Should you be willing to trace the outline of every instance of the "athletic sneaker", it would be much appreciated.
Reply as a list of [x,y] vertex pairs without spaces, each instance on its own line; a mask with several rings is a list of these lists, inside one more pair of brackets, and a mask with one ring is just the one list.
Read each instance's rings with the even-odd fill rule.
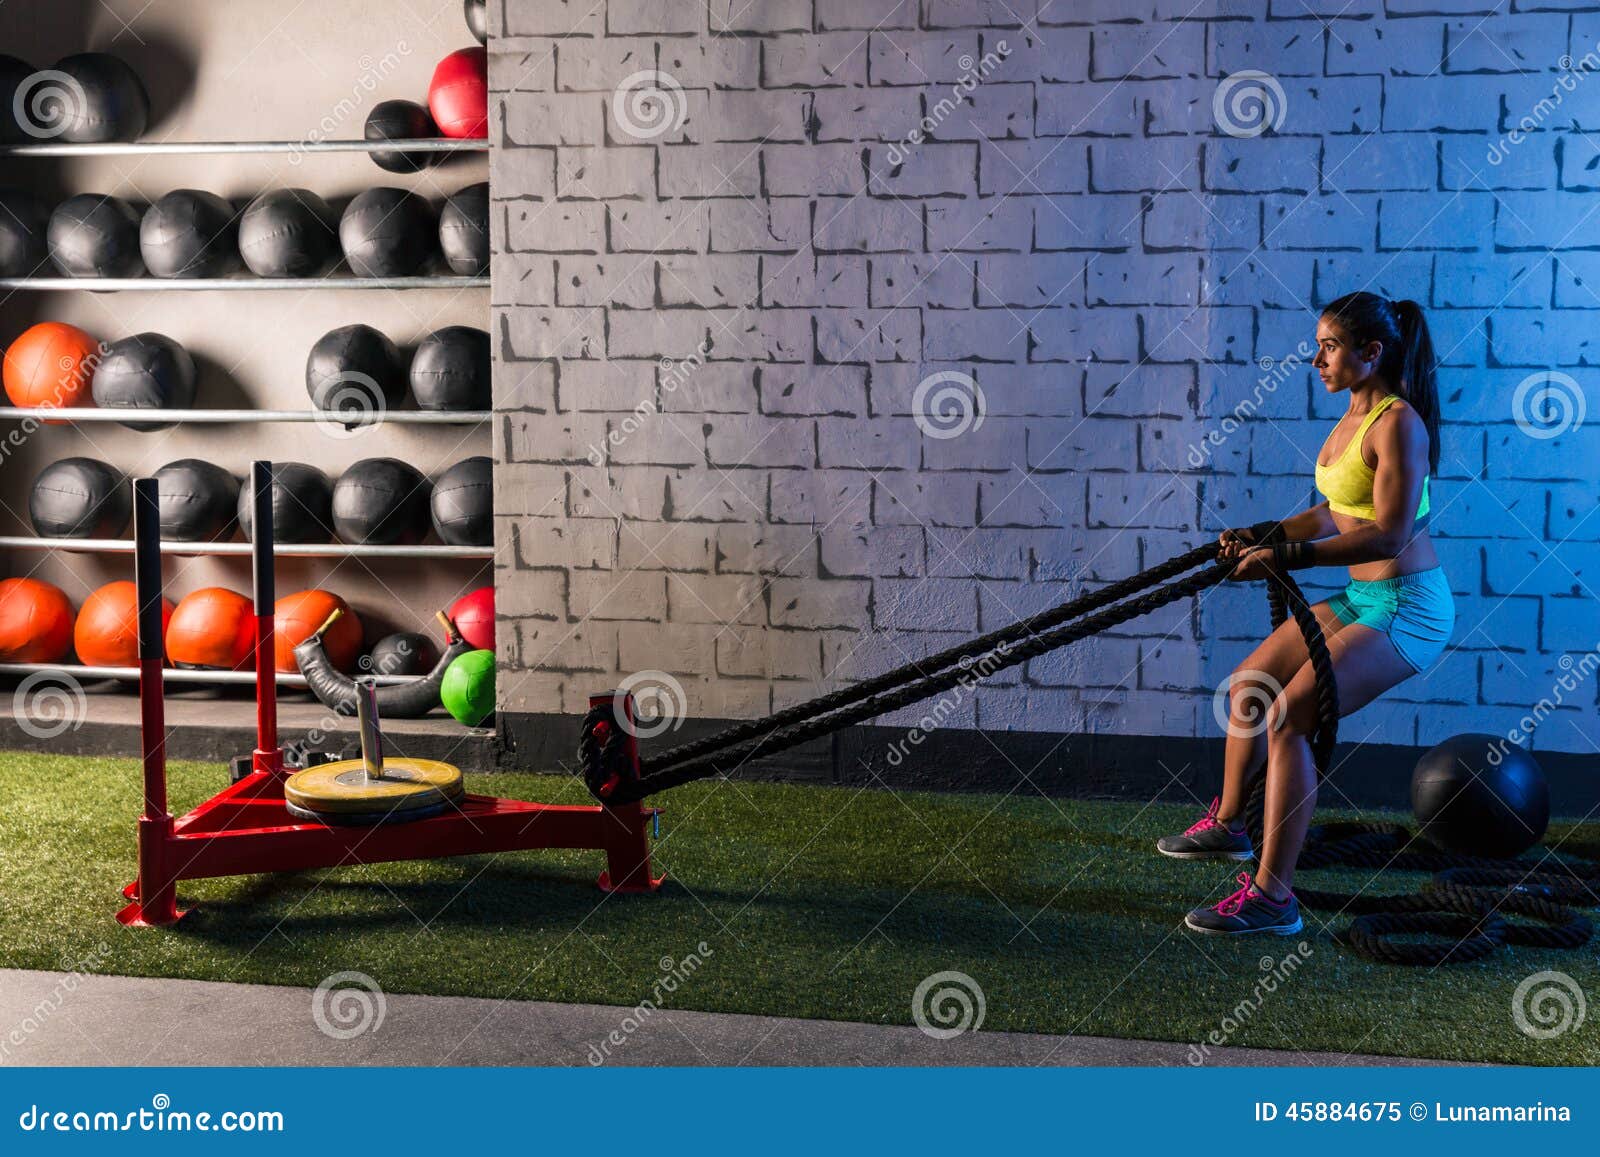
[[1243,935],[1255,933],[1270,933],[1282,936],[1298,934],[1304,926],[1293,893],[1283,902],[1274,901],[1255,888],[1248,872],[1241,872],[1237,878],[1242,887],[1211,908],[1198,908],[1189,913],[1184,923],[1191,929],[1202,933],[1224,935]]
[[1157,850],[1170,857],[1187,860],[1224,859],[1243,861],[1251,859],[1254,854],[1250,839],[1246,831],[1234,832],[1216,817],[1221,799],[1215,798],[1202,818],[1180,835],[1163,837],[1157,841]]

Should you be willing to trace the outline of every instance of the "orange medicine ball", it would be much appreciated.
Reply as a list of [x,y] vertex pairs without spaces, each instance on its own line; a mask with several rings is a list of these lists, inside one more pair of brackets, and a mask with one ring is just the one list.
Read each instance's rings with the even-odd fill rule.
[[251,601],[239,593],[219,586],[197,589],[180,600],[172,615],[165,637],[167,657],[173,664],[190,667],[236,670],[248,667],[254,651],[255,618]]
[[363,630],[359,620],[342,598],[321,589],[310,589],[287,595],[275,603],[274,652],[276,671],[283,673],[296,673],[299,669],[292,650],[317,630],[337,608],[345,612],[323,637],[323,646],[333,666],[344,673],[353,672],[363,641]]
[[30,327],[15,339],[4,352],[3,381],[6,394],[14,406],[60,408],[94,405],[89,386],[99,357],[100,344],[82,329],[59,322],[43,322]]
[[[74,647],[81,662],[88,666],[132,667],[138,665],[137,628],[137,597],[135,583],[126,579],[104,585],[91,594],[81,606],[74,629]],[[163,635],[173,612],[172,601],[162,598],[162,623]]]
[[72,641],[73,613],[66,595],[52,584],[30,578],[11,578],[0,581],[0,661],[26,663],[55,663],[66,656]]

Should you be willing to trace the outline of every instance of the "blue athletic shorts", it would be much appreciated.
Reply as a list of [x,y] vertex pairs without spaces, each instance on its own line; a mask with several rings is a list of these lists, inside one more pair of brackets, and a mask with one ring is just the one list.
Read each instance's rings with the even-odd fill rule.
[[1329,600],[1330,609],[1344,625],[1361,624],[1388,635],[1403,659],[1419,673],[1439,658],[1450,640],[1455,620],[1454,600],[1442,568],[1437,567],[1385,580],[1352,580],[1344,591]]

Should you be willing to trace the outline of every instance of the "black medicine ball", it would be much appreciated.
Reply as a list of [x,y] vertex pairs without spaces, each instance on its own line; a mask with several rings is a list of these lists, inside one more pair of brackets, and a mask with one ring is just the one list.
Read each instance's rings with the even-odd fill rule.
[[370,656],[362,663],[369,673],[377,675],[422,675],[428,673],[438,661],[439,653],[437,646],[427,635],[415,632],[397,632],[383,637],[374,644]]
[[140,227],[140,247],[145,265],[152,275],[159,278],[201,278],[225,276],[239,267],[238,223],[231,205],[221,197],[200,190],[180,189],[166,194],[146,211]]
[[1549,785],[1540,766],[1527,750],[1497,735],[1471,733],[1448,738],[1424,754],[1415,766],[1411,787],[1411,802],[1424,839],[1448,851],[1465,855],[1499,858],[1516,857],[1544,838],[1550,817]]
[[17,189],[0,190],[0,277],[25,277],[49,270],[40,270],[48,261],[47,231],[50,213],[46,204],[31,192]]
[[306,387],[314,405],[320,410],[362,414],[381,413],[399,406],[405,397],[406,371],[401,353],[392,341],[378,330],[361,323],[331,330],[315,343],[309,354],[306,367]]
[[489,185],[485,182],[463,188],[447,199],[441,213],[439,230],[441,249],[452,271],[461,275],[477,276],[489,269],[490,250]]
[[486,411],[491,409],[490,371],[491,351],[489,333],[472,327],[450,326],[430,334],[419,346],[414,355],[410,370],[411,389],[419,409],[438,411]]
[[36,533],[44,538],[119,538],[126,529],[131,518],[131,492],[122,473],[103,461],[84,457],[61,459],[45,467],[36,477],[29,494],[29,516]]
[[54,77],[41,73],[37,88],[28,94],[29,118],[37,124],[39,135],[73,143],[129,142],[138,140],[147,128],[150,112],[149,96],[140,78],[126,62],[111,54],[92,52],[67,56],[53,66]]
[[48,255],[62,274],[71,277],[131,278],[140,276],[144,270],[140,249],[140,215],[132,205],[118,198],[96,194],[79,194],[60,204],[51,215],[47,229]]
[[[326,475],[315,467],[299,462],[276,462],[273,468],[272,508],[273,524],[273,542],[278,543],[327,543],[332,536],[332,487]],[[240,529],[247,541],[253,541],[253,498],[251,486],[240,487],[237,514]]]
[[480,44],[486,44],[488,37],[488,24],[486,0],[464,0],[464,15],[469,29]]
[[268,191],[255,198],[240,217],[238,243],[240,255],[251,271],[261,277],[278,278],[310,277],[320,273],[337,254],[336,217],[326,200],[307,190],[292,188]]
[[436,225],[431,208],[423,198],[406,190],[390,187],[379,187],[363,191],[351,201],[341,218],[339,236],[345,259],[357,277],[398,277],[416,275],[435,250]]
[[431,500],[431,515],[434,531],[443,543],[452,545],[485,547],[493,545],[492,460],[486,456],[475,456],[455,463],[434,482]]
[[333,518],[335,530],[342,541],[351,544],[415,544],[425,539],[429,523],[430,485],[425,477],[409,464],[394,458],[374,458],[357,461],[339,477],[333,491]]
[[213,463],[197,459],[184,459],[169,463],[155,472],[158,483],[161,538],[178,541],[212,541],[226,537],[236,515],[240,485],[233,475]]
[[[420,104],[406,100],[387,100],[375,105],[364,124],[364,138],[369,141],[386,140],[430,139],[441,136],[437,126],[428,110]],[[390,150],[379,150],[369,155],[381,169],[396,173],[411,173],[430,168],[447,154],[437,152]]]
[[[193,357],[177,341],[157,333],[142,333],[119,340],[108,347],[95,369],[91,384],[95,405],[105,408],[130,409],[187,409],[193,404],[196,392],[197,372]],[[164,429],[172,423],[131,421],[120,423],[131,429],[146,431]]]
[[32,139],[24,130],[16,114],[16,99],[20,90],[26,101],[28,80],[36,71],[32,65],[14,56],[0,54],[0,144],[24,143]]

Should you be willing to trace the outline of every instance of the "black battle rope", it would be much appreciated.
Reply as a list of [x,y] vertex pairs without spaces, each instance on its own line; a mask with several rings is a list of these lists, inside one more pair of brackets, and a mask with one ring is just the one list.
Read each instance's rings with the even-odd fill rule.
[[[978,679],[1127,621],[1223,581],[1237,564],[1232,560],[1217,561],[1218,548],[1210,545],[1195,549],[1141,573],[1047,611],[855,685],[674,749],[641,764],[639,778],[632,779],[623,736],[610,725],[615,704],[601,704],[585,716],[578,752],[590,790],[605,802],[628,803],[699,778],[725,773],[752,759],[767,756],[926,698],[969,679]],[[1272,578],[1274,614],[1291,608],[1307,642],[1319,688],[1316,753],[1320,775],[1331,752],[1337,725],[1337,696],[1331,664],[1320,627],[1293,578],[1279,573]],[[1254,527],[1258,544],[1282,540],[1281,528],[1274,522]],[[1155,585],[1205,562],[1213,564],[1203,571],[1164,587]],[[1154,587],[1142,596],[1117,601]]]
[[[886,693],[957,667],[950,686],[965,676],[968,666],[1012,641],[1055,628],[1068,620],[1103,607],[1216,558],[1217,547],[1209,545],[1192,550],[1145,571],[1018,622],[898,668],[756,720],[736,724],[708,737],[685,744],[640,762],[640,779],[636,780],[626,755],[625,737],[612,727],[615,705],[608,702],[591,709],[583,721],[577,754],[590,791],[603,802],[628,802],[660,790],[738,766],[757,745],[767,754],[796,745],[791,741],[775,747],[776,732],[828,715],[829,721],[816,735],[827,734],[846,725],[841,716],[828,714],[861,703],[878,703]],[[688,764],[692,772],[667,782],[665,771]],[[870,718],[890,708],[875,705],[860,718]],[[936,692],[932,687],[907,701],[913,702]],[[721,757],[713,761],[703,758],[714,753]]]
[[708,737],[680,745],[641,762],[641,771],[647,775],[691,759],[811,718],[828,713],[897,688],[910,679],[932,675],[964,660],[973,660],[1000,645],[1049,630],[1072,619],[1104,607],[1216,559],[1216,546],[1201,546],[1125,580],[1121,580],[1046,611],[913,662],[759,719],[734,725]]

